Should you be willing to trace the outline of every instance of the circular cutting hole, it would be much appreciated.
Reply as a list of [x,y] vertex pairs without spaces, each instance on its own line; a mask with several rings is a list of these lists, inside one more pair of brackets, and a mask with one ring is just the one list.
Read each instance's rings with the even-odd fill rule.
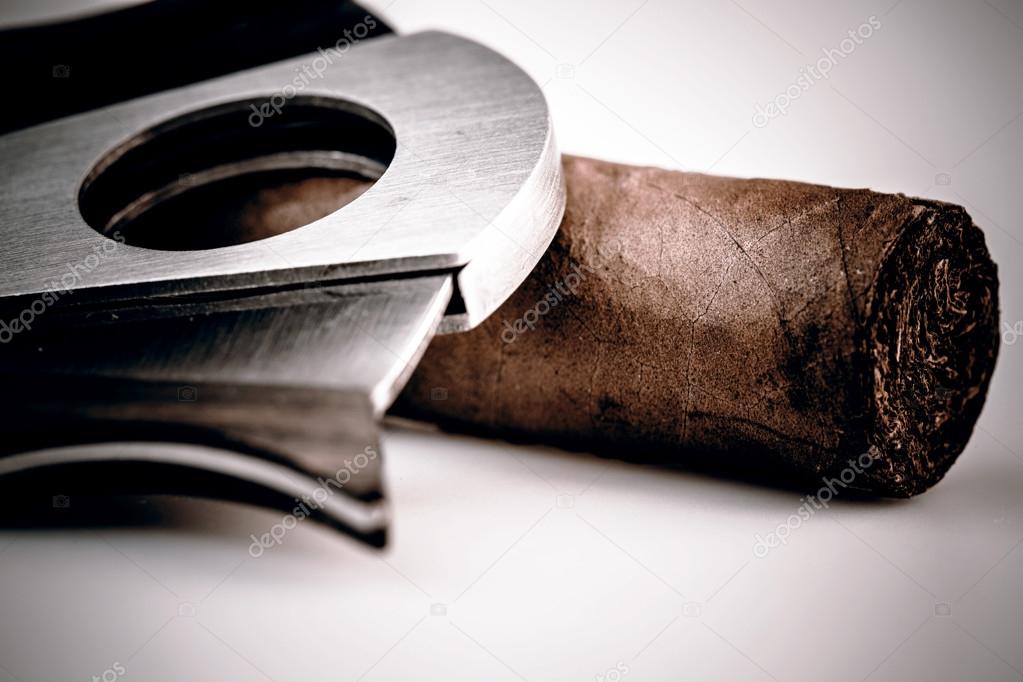
[[89,173],[78,197],[84,220],[100,233],[135,246],[166,250],[208,249],[256,241],[299,228],[333,212],[357,198],[383,174],[394,155],[395,139],[391,128],[381,116],[364,107],[346,101],[297,97],[279,110],[257,116],[266,101],[239,102],[187,114],[142,133],[107,154]]

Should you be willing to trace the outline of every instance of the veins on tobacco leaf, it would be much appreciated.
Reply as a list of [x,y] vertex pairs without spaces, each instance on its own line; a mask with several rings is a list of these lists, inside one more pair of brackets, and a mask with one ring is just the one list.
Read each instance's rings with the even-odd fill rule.
[[594,362],[590,377],[589,384],[587,390],[587,396],[588,400],[591,405],[596,405],[596,411],[592,410],[588,410],[591,426],[596,432],[599,432],[601,409],[599,400],[594,400],[595,393],[594,388],[596,380],[596,376],[599,370],[599,362]]
[[582,329],[584,329],[598,344],[611,344],[609,340],[601,338],[592,328],[591,326],[587,324],[581,319],[576,311],[570,306],[566,306],[565,309],[568,314],[575,319]]
[[[692,373],[692,369],[695,353],[695,341],[696,325],[710,310],[718,293],[725,282],[740,253],[748,261],[768,290],[779,325],[790,349],[797,347],[788,323],[781,311],[781,306],[774,288],[752,256],[723,222],[696,202],[676,192],[670,191],[654,183],[646,183],[660,192],[669,194],[682,201],[707,217],[726,234],[735,246],[738,252],[725,269],[704,310],[691,321],[689,351],[686,373],[687,394],[683,420],[682,441],[687,441],[689,420],[692,409],[693,392],[695,388]],[[785,226],[791,226],[793,217],[786,217],[781,223],[758,238],[751,244],[750,248],[758,244],[769,235]],[[818,203],[795,216],[796,221],[809,213],[820,209],[828,201]],[[843,269],[848,282],[848,271],[845,265],[843,252]],[[661,246],[663,251],[663,234]]]
[[[706,216],[725,233],[740,251],[753,268],[769,292],[775,312],[777,318],[790,347],[795,348],[795,344],[787,325],[787,321],[782,314],[780,303],[777,297],[777,292],[753,258],[723,222],[696,202],[676,192],[670,192],[673,196],[689,205],[699,212]],[[652,186],[663,192],[668,191],[652,183]]]
[[[835,224],[841,259],[843,273],[846,284],[851,316],[858,329],[860,325],[859,312],[856,306],[851,279],[849,275],[848,262],[846,256],[846,250],[841,221],[836,221]],[[836,205],[840,207],[841,201],[841,197],[836,197]]]
[[[682,201],[707,217],[724,232],[753,268],[765,286],[770,296],[776,317],[790,350],[797,347],[788,324],[781,311],[781,307],[777,297],[777,293],[757,263],[723,222],[696,202],[687,197],[676,192],[669,191],[653,183],[647,184],[661,192],[667,193]],[[695,326],[698,319],[693,321],[691,331],[689,369],[687,369],[687,404],[684,412],[683,433],[683,443],[687,436],[692,393],[692,388],[690,372],[695,345]]]
[[575,407],[580,407],[588,413],[588,402],[581,401],[575,392],[566,390],[563,386],[559,386],[558,389],[559,394]]
[[792,224],[790,219],[786,217],[780,224],[772,228],[759,237],[754,240],[749,246],[750,249],[757,246],[766,238],[784,227],[791,227]]
[[837,285],[837,282],[827,284],[820,292],[815,292],[813,296],[807,297],[803,304],[792,312],[788,318],[790,322],[796,321],[804,311],[834,289]]
[[751,248],[760,244],[765,238],[784,227],[789,226],[793,226],[793,223],[801,220],[808,215],[816,212],[828,204],[834,204],[837,206],[840,202],[840,196],[832,199],[824,199],[801,211],[797,215],[791,216],[786,216],[781,223],[772,228],[749,244],[747,248]]
[[[724,270],[703,311],[690,321],[690,333],[686,371],[686,400],[683,411],[683,421],[681,439],[682,443],[687,442],[689,420],[692,409],[693,386],[692,369],[695,353],[695,337],[697,324],[710,310],[717,295],[727,279],[729,273],[738,256],[733,256],[732,260]],[[687,198],[675,192],[669,191],[654,183],[645,183],[649,186],[664,194],[669,194],[685,202],[707,216],[724,231],[739,250],[749,257],[728,229],[724,227],[718,219]],[[663,253],[663,232],[659,228],[659,234],[661,241],[661,250]],[[755,263],[750,259],[753,266],[759,272]]]
[[497,417],[499,397],[501,394],[501,385],[503,381],[503,373],[506,357],[505,353],[507,344],[502,341],[498,347],[498,363],[494,385],[494,399],[489,402],[493,411],[490,419],[491,423],[497,424]]
[[708,416],[734,421],[738,421],[768,431],[777,438],[804,445],[818,446],[818,443],[802,437],[792,435],[768,425],[761,421],[753,420],[736,416],[744,411],[748,404],[739,404],[724,397],[713,393],[702,387],[697,387],[696,390],[701,393],[725,404],[732,410],[732,414],[715,414],[711,412],[704,412]]
[[687,362],[686,375],[687,396],[684,408],[684,414],[682,434],[682,443],[687,441],[689,418],[692,408],[692,402],[694,383],[691,372],[695,354],[695,339],[696,327],[700,320],[708,314],[717,296],[727,279],[732,267],[737,260],[738,256],[734,254],[732,260],[723,272],[703,311],[691,321],[689,351]]

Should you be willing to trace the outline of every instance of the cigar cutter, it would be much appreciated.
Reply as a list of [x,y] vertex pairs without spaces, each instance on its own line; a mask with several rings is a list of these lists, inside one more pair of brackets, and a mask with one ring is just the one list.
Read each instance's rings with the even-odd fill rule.
[[[514,64],[475,42],[438,32],[368,39],[344,52],[329,50],[95,110],[0,137],[4,172],[0,180],[0,372],[3,376],[0,482],[5,500],[34,495],[177,493],[247,501],[319,520],[377,546],[386,542],[387,515],[377,425],[435,333],[456,333],[480,323],[522,282],[550,242],[563,215],[565,194],[548,108],[540,88]],[[331,205],[347,188],[371,185],[340,209]]]

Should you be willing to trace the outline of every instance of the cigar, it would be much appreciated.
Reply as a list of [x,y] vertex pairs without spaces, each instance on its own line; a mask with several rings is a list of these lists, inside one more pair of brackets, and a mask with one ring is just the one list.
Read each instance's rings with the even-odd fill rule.
[[457,429],[557,445],[671,466],[701,467],[755,477],[772,474],[800,482],[841,475],[844,484],[872,495],[904,497],[922,492],[942,478],[967,443],[984,402],[998,349],[998,280],[983,234],[963,208],[934,200],[776,180],[727,178],[565,157],[568,206],[558,235],[534,271],[497,313],[473,331],[436,338],[399,401],[397,412]]

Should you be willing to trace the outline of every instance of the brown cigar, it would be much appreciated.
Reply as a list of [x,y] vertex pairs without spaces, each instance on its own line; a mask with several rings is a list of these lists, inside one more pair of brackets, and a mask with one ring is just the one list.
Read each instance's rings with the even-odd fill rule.
[[700,465],[737,473],[771,473],[800,478],[842,475],[853,487],[881,495],[910,496],[939,481],[967,443],[985,398],[998,346],[997,274],[981,232],[961,207],[935,201],[783,181],[733,179],[565,157],[569,205],[558,235],[534,272],[497,313],[474,331],[435,339],[399,403],[397,411],[454,427],[682,466]]

